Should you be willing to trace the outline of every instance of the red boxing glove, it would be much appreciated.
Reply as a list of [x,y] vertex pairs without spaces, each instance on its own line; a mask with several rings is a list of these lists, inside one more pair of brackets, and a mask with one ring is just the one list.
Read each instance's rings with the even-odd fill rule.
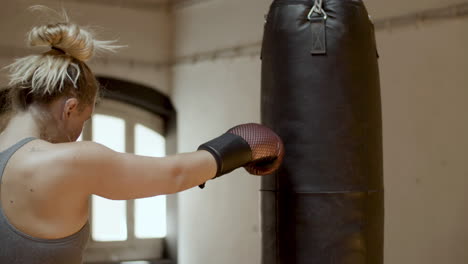
[[278,169],[282,162],[284,155],[284,146],[282,140],[277,134],[267,127],[259,124],[251,123],[235,126],[226,132],[239,136],[249,144],[252,155],[251,161],[244,165],[244,167],[250,174],[257,175],[267,175],[272,173]]
[[[226,133],[200,146],[198,150],[207,150],[214,156],[217,162],[218,168],[215,178],[230,172],[235,169],[242,166],[251,174],[258,175],[265,175],[270,174],[277,170],[281,164],[284,156],[284,146],[282,140],[277,134],[267,127],[259,124],[250,123],[236,126],[227,131]],[[203,188],[204,184],[199,187]]]

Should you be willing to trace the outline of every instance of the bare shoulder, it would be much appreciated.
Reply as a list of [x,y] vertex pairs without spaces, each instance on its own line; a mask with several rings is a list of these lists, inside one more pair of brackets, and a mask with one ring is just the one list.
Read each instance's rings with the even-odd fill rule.
[[81,188],[84,195],[87,195],[86,190],[88,184],[93,184],[89,180],[96,179],[95,175],[101,173],[105,170],[113,167],[113,163],[117,161],[118,153],[100,144],[92,142],[79,142],[52,144],[46,141],[36,140],[24,146],[18,158],[22,160],[19,163],[27,175],[35,175],[35,177],[42,179],[49,185],[54,185],[61,188]]
[[[30,150],[35,152],[27,167],[35,169],[34,175],[42,174],[39,178],[48,178],[47,186],[59,187],[62,191],[75,193],[80,196],[84,197],[94,194],[110,199],[121,200],[153,196],[173,189],[170,185],[173,183],[172,179],[174,162],[168,162],[166,158],[152,158],[117,152],[97,143],[87,141],[68,143],[52,144],[45,142],[30,145]],[[155,171],[161,172],[156,176]]]
[[25,146],[23,153],[24,160],[33,167],[59,168],[62,166],[68,169],[85,169],[83,168],[74,168],[74,166],[84,165],[85,162],[89,164],[102,162],[107,158],[109,158],[115,154],[115,152],[100,144],[88,141],[82,142],[77,142],[53,144],[42,140],[36,140]]

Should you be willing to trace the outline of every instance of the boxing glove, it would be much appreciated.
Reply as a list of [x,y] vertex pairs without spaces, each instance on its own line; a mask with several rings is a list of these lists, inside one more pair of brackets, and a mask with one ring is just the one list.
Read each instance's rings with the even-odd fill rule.
[[[281,164],[284,156],[284,146],[282,140],[277,134],[267,127],[259,124],[251,123],[236,126],[230,129],[225,133],[219,137],[205,143],[199,146],[198,150],[205,150],[211,153],[214,157],[217,163],[217,172],[215,178],[219,177],[230,172],[239,167],[244,167],[250,174],[257,175],[265,175],[270,174],[277,170]],[[204,183],[199,187],[204,189]]]

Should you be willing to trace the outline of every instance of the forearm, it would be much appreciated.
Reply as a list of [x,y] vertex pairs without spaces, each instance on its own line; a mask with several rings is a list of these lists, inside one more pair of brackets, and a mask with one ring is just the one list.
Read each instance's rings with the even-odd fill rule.
[[204,150],[194,152],[190,153],[184,153],[176,155],[178,160],[179,166],[179,172],[177,178],[177,191],[179,192],[199,185],[215,177],[217,170],[217,164],[215,159],[212,154]]
[[250,173],[256,175],[266,175],[273,172],[280,166],[284,152],[284,148],[280,138],[272,131],[267,128],[257,124],[246,124],[234,127],[222,136],[201,145],[199,151],[156,158],[116,152],[99,144],[88,142],[84,142],[69,144],[66,152],[56,156],[65,161],[57,162],[63,165],[61,172],[68,175],[74,174],[73,178],[79,179],[76,185],[80,185],[86,195],[95,194],[109,199],[122,200],[142,198],[165,194],[177,193],[200,185],[215,177],[226,174],[239,167],[244,167]]

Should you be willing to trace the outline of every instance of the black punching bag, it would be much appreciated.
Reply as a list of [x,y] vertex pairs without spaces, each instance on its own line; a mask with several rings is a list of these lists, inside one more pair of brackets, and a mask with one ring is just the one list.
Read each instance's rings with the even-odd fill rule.
[[271,6],[266,20],[262,49],[262,122],[278,133],[284,141],[286,150],[284,163],[276,173],[262,178],[261,200],[262,220],[262,264],[383,264],[383,183],[381,109],[377,53],[373,26],[362,0],[275,0]]

